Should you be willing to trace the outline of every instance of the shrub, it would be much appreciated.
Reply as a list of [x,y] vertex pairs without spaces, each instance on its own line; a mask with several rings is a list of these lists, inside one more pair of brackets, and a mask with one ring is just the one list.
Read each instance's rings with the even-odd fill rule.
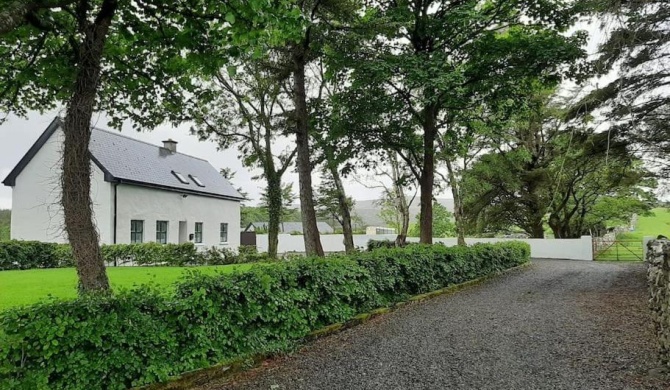
[[135,265],[160,265],[175,266],[196,265],[203,261],[199,258],[197,250],[193,243],[173,244],[143,243],[141,244],[124,244],[102,245],[101,248],[103,259],[109,264],[121,265],[132,262]]
[[35,241],[21,241],[12,240],[0,242],[0,270],[9,270],[39,268],[53,268],[66,266],[73,263],[63,256],[67,251],[64,244],[46,243]]
[[176,284],[172,293],[161,293],[146,287],[122,292],[113,296],[84,297],[68,302],[57,301],[0,312],[0,389],[69,389],[98,388],[121,389],[165,380],[171,375],[208,366],[226,360],[263,352],[284,350],[301,341],[310,331],[351,318],[358,313],[405,299],[409,295],[423,293],[518,265],[528,261],[530,252],[527,243],[505,243],[456,247],[413,245],[406,248],[382,248],[375,251],[321,258],[303,258],[290,261],[258,265],[243,273],[205,275],[195,271]]
[[237,264],[270,261],[270,258],[264,253],[259,253],[256,247],[252,246],[240,246],[237,252],[228,248],[223,247],[223,248],[212,247],[204,251],[197,254],[198,258],[198,264],[205,265],[220,265]]
[[[204,251],[198,251],[193,243],[173,244],[143,243],[141,244],[124,244],[102,245],[101,250],[104,261],[109,265],[119,265],[130,264],[142,266],[181,266],[234,264],[251,262],[268,261],[267,255],[258,253],[255,247],[240,247],[238,252],[225,248],[219,248],[213,247]],[[70,267],[75,266],[70,246],[66,244],[45,243],[34,241],[13,241],[0,242],[0,270]]]
[[370,239],[367,243],[367,250],[370,251],[381,248],[393,248],[397,245],[395,245],[395,241],[387,240],[376,240]]

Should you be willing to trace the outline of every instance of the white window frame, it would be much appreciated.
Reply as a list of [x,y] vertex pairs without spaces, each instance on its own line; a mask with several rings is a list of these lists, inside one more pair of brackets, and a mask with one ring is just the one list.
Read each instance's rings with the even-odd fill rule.
[[173,170],[172,169],[172,173],[178,180],[180,182],[183,184],[189,184],[189,182],[184,175],[180,173]]
[[199,187],[206,187],[201,180],[197,177],[193,175],[189,174],[190,179]]

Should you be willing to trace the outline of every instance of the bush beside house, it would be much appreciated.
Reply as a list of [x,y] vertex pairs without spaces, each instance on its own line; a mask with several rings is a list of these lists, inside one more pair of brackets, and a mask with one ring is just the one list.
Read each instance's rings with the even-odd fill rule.
[[171,376],[242,356],[283,350],[299,342],[312,331],[351,318],[358,313],[404,300],[408,297],[494,273],[528,262],[531,250],[527,244],[513,242],[456,247],[413,245],[406,248],[384,248],[373,251],[325,258],[307,258],[268,265],[259,265],[244,273],[209,275],[194,273],[178,283],[172,293],[161,292],[145,287],[110,296],[81,298],[71,301],[45,303],[0,313],[0,389],[67,389],[98,388],[121,389],[165,380]]
[[[204,251],[198,251],[193,243],[175,244],[141,243],[143,244],[117,244],[101,246],[103,258],[108,265],[122,265],[130,263],[142,266],[177,266],[200,265],[220,265],[253,262],[266,260],[266,256],[249,247],[240,247],[237,252],[224,248],[210,248]],[[11,240],[0,242],[0,270],[9,270],[43,268],[57,268],[74,266],[73,256],[69,245],[31,241]]]

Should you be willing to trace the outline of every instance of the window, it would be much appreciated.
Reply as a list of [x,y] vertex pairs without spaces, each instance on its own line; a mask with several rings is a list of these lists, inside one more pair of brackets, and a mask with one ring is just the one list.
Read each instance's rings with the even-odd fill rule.
[[143,233],[144,221],[142,220],[131,220],[131,243],[142,243],[143,241]]
[[168,226],[168,221],[156,221],[156,242],[162,244],[167,244]]
[[220,226],[220,242],[223,243],[227,243],[228,241],[228,223],[221,223]]
[[181,183],[185,184],[189,184],[189,183],[184,176],[180,173],[175,171],[171,171],[171,172]]
[[196,222],[195,225],[195,234],[194,239],[195,243],[202,243],[203,241],[203,223],[201,222]]
[[189,176],[196,185],[200,187],[205,187],[205,186],[202,182],[198,177],[191,175],[189,175]]

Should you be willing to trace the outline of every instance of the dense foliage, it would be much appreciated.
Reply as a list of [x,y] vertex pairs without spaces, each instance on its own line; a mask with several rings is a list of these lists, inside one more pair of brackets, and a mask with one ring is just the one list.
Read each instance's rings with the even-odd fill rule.
[[[433,202],[433,212],[432,225],[433,237],[437,237],[441,238],[448,237],[454,237],[456,232],[456,227],[453,220],[453,214],[443,205],[438,202]],[[419,213],[416,217],[416,222],[409,228],[408,236],[413,237],[420,237],[420,220],[421,216]]]
[[0,210],[0,241],[10,240],[11,213],[11,210]]
[[368,251],[372,251],[381,248],[392,248],[396,247],[396,242],[391,240],[376,240],[370,239],[367,243],[367,249]]
[[601,40],[593,64],[605,83],[597,83],[599,87],[587,94],[570,112],[571,116],[595,117],[608,123],[613,139],[622,140],[633,145],[640,154],[644,154],[646,162],[655,165],[666,178],[670,172],[666,161],[670,146],[667,122],[670,118],[670,95],[669,91],[670,77],[667,66],[670,56],[670,2],[663,0],[591,0],[595,18],[600,24],[605,37]]
[[545,226],[550,226],[555,238],[576,238],[582,235],[599,235],[612,225],[627,224],[633,214],[643,214],[653,206],[654,197],[651,191],[657,185],[652,174],[644,166],[639,156],[611,132],[599,132],[585,124],[565,120],[566,105],[550,90],[539,88],[528,101],[526,109],[517,111],[510,120],[498,123],[499,130],[490,132],[496,148],[481,155],[463,172],[464,214],[470,233],[497,233],[521,229],[533,238],[544,238]]
[[[109,266],[116,265],[163,266],[219,265],[262,261],[267,260],[267,255],[259,254],[254,247],[240,247],[238,252],[225,248],[212,247],[204,251],[198,251],[192,243],[172,244],[142,243],[144,244],[124,244],[102,245],[101,250],[104,261]],[[66,244],[45,243],[36,241],[25,241],[11,240],[0,242],[0,270],[73,267],[74,260],[70,246]]]
[[466,113],[499,109],[512,110],[521,106],[532,83],[539,80],[544,84],[553,85],[568,77],[574,76],[585,53],[581,48],[585,37],[583,33],[564,34],[575,22],[576,11],[571,3],[562,1],[512,0],[477,1],[471,0],[453,2],[426,0],[412,1],[372,2],[365,22],[370,36],[352,35],[335,61],[349,78],[352,86],[337,96],[337,107],[343,120],[343,132],[361,140],[370,154],[387,147],[399,153],[419,183],[421,212],[421,242],[432,243],[432,204],[435,184],[436,155],[440,151],[437,142],[446,138],[446,145],[461,145],[461,140],[453,130],[458,116]]
[[73,301],[57,301],[0,313],[0,389],[65,389],[99,388],[120,389],[164,380],[179,373],[209,366],[218,362],[258,353],[284,350],[304,338],[310,331],[352,318],[356,314],[419,294],[493,273],[528,262],[530,251],[527,244],[513,242],[501,244],[455,247],[415,245],[400,249],[384,249],[325,259],[311,258],[254,267],[248,272],[214,275],[194,273],[178,283],[172,293],[162,293],[146,288],[128,291],[112,296],[85,296]]

